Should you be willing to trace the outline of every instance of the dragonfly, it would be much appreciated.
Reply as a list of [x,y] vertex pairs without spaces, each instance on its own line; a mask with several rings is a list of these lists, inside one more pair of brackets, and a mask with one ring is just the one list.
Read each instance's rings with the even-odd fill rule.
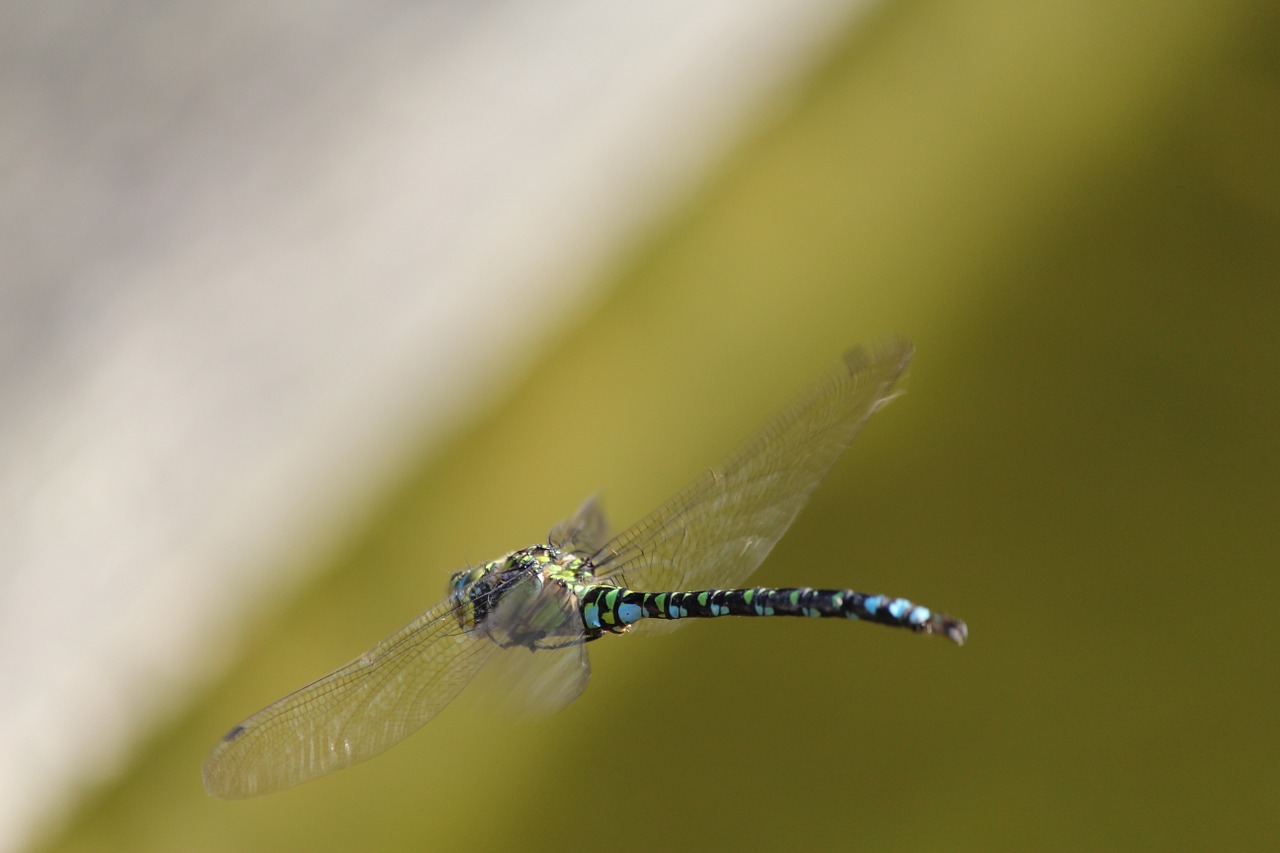
[[444,709],[489,661],[505,655],[517,676],[511,685],[520,700],[540,711],[557,711],[581,694],[589,675],[586,644],[602,638],[701,618],[791,616],[855,620],[942,636],[961,646],[969,636],[965,622],[899,597],[842,589],[741,587],[786,532],[818,484],[874,412],[891,399],[913,351],[907,339],[891,338],[849,350],[738,452],[704,473],[636,524],[610,538],[599,503],[589,498],[574,516],[553,528],[546,541],[452,574],[446,598],[353,661],[255,713],[226,733],[203,765],[203,782],[210,795],[226,799],[247,798],[283,790],[369,759],[405,739]]

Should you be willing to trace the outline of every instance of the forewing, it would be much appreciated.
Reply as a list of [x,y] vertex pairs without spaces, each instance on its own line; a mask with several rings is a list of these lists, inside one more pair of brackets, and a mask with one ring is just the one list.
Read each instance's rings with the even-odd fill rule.
[[429,610],[352,662],[257,712],[227,734],[204,762],[203,781],[210,795],[228,799],[245,798],[282,790],[365,760],[393,746],[426,723],[456,696],[496,648],[484,633],[467,631],[460,624],[451,598]]
[[873,412],[894,395],[894,386],[913,352],[909,340],[893,338],[850,350],[809,389],[722,466],[711,469],[635,525],[617,536],[591,557],[598,577],[635,590],[654,591],[738,587],[760,564],[793,521],[811,493]]

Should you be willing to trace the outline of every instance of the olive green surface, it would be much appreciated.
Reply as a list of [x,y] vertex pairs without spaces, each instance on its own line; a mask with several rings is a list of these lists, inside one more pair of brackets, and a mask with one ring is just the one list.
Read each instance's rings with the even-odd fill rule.
[[[1280,309],[1280,20],[1273,4],[1170,3],[906,4],[884,8],[836,45],[832,54],[661,227],[610,269],[601,300],[579,316],[541,318],[560,327],[514,394],[408,468],[366,530],[329,559],[312,587],[251,631],[241,659],[169,730],[155,734],[124,778],[96,793],[49,849],[243,850],[1262,849],[1280,833],[1274,603],[1280,595]],[[203,793],[198,767],[217,738],[244,715],[349,659],[441,597],[449,571],[536,541],[595,490],[616,525],[628,524],[725,453],[847,345],[897,330],[918,345],[905,395],[876,416],[754,579],[772,585],[844,586],[907,596],[968,620],[967,647],[864,625],[793,620],[714,620],[657,637],[607,637],[592,646],[593,683],[574,705],[550,719],[516,723],[479,693],[465,696],[417,735],[374,761],[276,796],[227,804]]]

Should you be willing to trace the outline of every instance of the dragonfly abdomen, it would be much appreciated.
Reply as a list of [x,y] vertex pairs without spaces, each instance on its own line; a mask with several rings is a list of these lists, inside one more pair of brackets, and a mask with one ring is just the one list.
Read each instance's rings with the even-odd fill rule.
[[940,634],[961,645],[967,638],[967,628],[962,621],[901,598],[863,593],[852,590],[829,590],[806,588],[773,588],[726,589],[655,593],[639,592],[615,587],[593,586],[581,598],[583,617],[588,628],[619,632],[643,618],[661,619],[712,618],[723,616],[795,616],[815,618],[843,618],[908,629],[918,633]]

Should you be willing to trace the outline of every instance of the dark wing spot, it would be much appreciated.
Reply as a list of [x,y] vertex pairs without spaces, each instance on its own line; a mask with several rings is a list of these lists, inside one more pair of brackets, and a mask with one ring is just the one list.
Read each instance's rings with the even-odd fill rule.
[[244,733],[245,729],[243,725],[237,725],[228,732],[223,738],[223,742],[230,742],[234,740]]

